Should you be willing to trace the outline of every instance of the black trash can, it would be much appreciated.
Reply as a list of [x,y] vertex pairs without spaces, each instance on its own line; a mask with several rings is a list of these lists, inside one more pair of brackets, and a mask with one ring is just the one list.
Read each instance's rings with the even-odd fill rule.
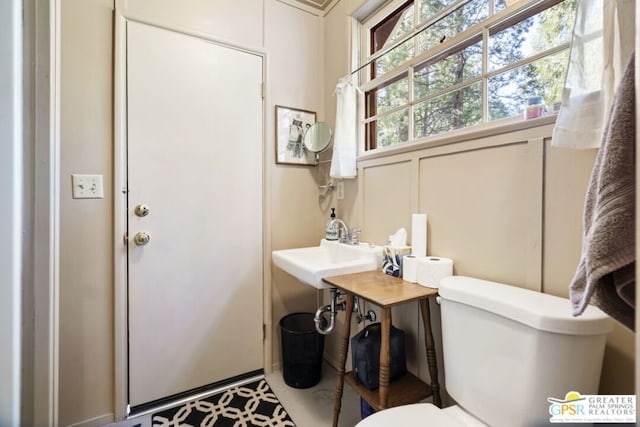
[[279,323],[281,332],[282,354],[282,370],[285,383],[293,388],[308,388],[320,383],[324,344],[324,336],[316,331],[314,321],[314,314],[301,312],[287,315],[282,318]]

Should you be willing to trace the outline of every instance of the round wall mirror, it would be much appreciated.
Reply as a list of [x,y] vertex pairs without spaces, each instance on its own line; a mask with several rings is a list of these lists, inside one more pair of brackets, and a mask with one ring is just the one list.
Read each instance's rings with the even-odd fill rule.
[[324,122],[317,122],[309,127],[306,131],[303,138],[303,143],[307,150],[315,153],[319,153],[327,149],[332,139],[332,131],[329,125]]

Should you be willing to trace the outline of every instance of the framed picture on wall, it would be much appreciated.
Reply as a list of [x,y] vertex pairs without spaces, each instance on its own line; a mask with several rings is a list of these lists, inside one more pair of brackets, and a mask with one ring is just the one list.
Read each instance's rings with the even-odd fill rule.
[[316,114],[315,112],[276,105],[276,164],[310,165],[311,166],[315,165],[315,154],[307,151],[303,143],[303,136],[307,129],[316,122]]

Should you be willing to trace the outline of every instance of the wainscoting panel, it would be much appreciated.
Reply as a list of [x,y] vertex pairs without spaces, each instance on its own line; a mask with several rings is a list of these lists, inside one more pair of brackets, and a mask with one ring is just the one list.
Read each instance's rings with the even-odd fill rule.
[[[394,155],[366,157],[360,161],[358,186],[352,185],[340,207],[348,209],[347,222],[363,226],[363,241],[384,244],[391,233],[403,226],[411,236],[411,213],[428,213],[428,254],[452,258],[454,262],[454,273],[503,282],[540,291],[543,285],[543,242],[544,224],[549,214],[545,212],[545,158],[553,126],[545,125],[475,138],[462,138],[458,141],[435,141],[431,145],[411,151],[404,150]],[[407,333],[407,366],[410,371],[429,382],[421,319],[417,304],[407,304],[393,310],[393,324]],[[439,377],[445,403],[451,403],[444,387],[445,378],[442,363],[439,305],[432,304],[432,323],[438,351]],[[562,174],[558,167],[572,160],[560,156],[554,166],[553,174]],[[328,360],[335,360],[335,346],[330,344],[327,353]],[[571,210],[581,209],[582,202],[570,198]],[[575,186],[580,187],[583,173],[576,170]],[[351,328],[354,334],[363,327],[354,323]],[[566,191],[561,190],[552,200],[558,201]],[[582,198],[585,189],[576,189]],[[553,280],[547,273],[545,280]],[[580,221],[575,218],[566,221]]]
[[372,241],[380,245],[386,244],[389,236],[400,228],[404,226],[410,238],[411,212],[411,161],[402,162],[368,167],[363,168],[363,177],[364,183],[363,200],[364,218],[362,228],[366,234],[366,241]]
[[568,286],[573,277],[580,259],[583,228],[583,210],[586,190],[597,150],[573,150],[551,147],[551,139],[546,141],[545,158],[545,215],[544,220],[545,228],[543,253],[544,273],[544,292],[565,297],[568,296]]
[[532,234],[530,212],[542,213],[541,179],[534,183],[529,175],[533,172],[529,162],[542,163],[542,149],[539,150],[539,160],[531,155],[532,147],[526,141],[512,144],[423,158],[420,162],[420,211],[428,214],[428,254],[454,259],[454,273],[527,286],[539,289],[539,273],[537,284],[527,278],[532,259],[540,270],[540,242],[533,239],[541,234],[541,220]]

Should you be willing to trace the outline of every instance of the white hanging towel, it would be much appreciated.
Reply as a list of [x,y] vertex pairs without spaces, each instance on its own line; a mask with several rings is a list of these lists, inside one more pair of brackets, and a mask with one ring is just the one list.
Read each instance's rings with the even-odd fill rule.
[[356,94],[357,90],[348,76],[339,80],[335,90],[337,99],[334,140],[333,153],[330,172],[330,177],[338,179],[351,179],[356,178],[357,172],[356,165],[357,141],[357,98]]

